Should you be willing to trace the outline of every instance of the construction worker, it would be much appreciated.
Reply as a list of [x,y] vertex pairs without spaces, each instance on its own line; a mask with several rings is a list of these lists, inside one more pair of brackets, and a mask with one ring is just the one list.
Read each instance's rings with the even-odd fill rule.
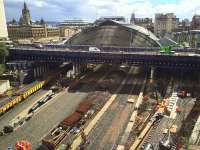
[[17,150],[31,150],[31,147],[29,142],[24,140],[16,142],[16,146],[15,144]]

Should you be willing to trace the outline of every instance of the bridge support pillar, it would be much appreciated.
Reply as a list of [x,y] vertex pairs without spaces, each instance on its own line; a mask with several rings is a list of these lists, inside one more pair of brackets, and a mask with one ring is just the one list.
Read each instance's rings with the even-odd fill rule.
[[79,75],[87,70],[87,64],[83,64],[75,63],[73,65],[73,72],[72,70],[74,77],[75,77]]
[[76,76],[77,76],[78,72],[78,65],[77,64],[73,64],[73,75]]
[[48,72],[49,68],[49,65],[47,64],[43,64],[39,65],[41,66],[37,65],[33,68],[34,76],[35,78],[40,77],[45,73]]
[[33,69],[34,79],[36,76],[36,68]]
[[82,64],[81,63],[80,68],[81,73],[84,73],[87,69],[87,64]]
[[44,65],[44,69],[46,73],[49,69],[49,65],[47,63]]
[[39,76],[43,75],[42,74],[42,66],[40,66],[39,69]]
[[42,73],[43,75],[46,71],[45,70],[45,65],[43,65],[42,68]]
[[40,71],[39,67],[36,67],[34,70],[34,77],[39,77],[40,73]]
[[155,67],[151,67],[150,77],[150,81],[152,84],[153,81],[155,69]]

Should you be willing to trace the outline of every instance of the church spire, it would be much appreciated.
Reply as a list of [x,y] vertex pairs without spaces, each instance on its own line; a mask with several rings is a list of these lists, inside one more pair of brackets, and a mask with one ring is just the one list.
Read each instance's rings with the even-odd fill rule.
[[31,25],[31,21],[30,12],[25,1],[24,2],[24,8],[22,10],[22,21],[23,19],[22,24],[25,25]]
[[28,9],[27,6],[26,2],[24,0],[24,10],[27,10]]

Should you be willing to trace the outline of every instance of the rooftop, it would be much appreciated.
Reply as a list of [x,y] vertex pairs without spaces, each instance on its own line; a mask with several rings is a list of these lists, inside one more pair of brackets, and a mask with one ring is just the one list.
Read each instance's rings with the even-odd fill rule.
[[91,27],[74,36],[70,39],[69,38],[68,44],[77,45],[94,45],[115,46],[128,46],[138,47],[145,46],[150,47],[154,46],[155,47],[160,47],[159,40],[153,33],[142,27],[136,25],[130,24],[128,24],[121,22],[110,20],[106,20],[96,26],[92,27]]
[[86,25],[90,24],[90,23],[84,20],[76,18],[72,19],[66,19],[62,22],[58,25]]

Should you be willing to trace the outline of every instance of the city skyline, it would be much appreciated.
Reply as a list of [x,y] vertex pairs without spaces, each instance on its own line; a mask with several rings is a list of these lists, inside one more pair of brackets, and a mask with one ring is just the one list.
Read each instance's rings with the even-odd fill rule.
[[[174,13],[181,19],[187,18],[191,20],[192,16],[195,14],[200,14],[200,1],[196,0],[165,0],[161,1],[155,0],[156,1],[150,0],[112,0],[108,1],[104,0],[84,0],[86,1],[76,0],[33,0],[35,1],[26,0],[28,6],[31,12],[31,16],[32,20],[38,20],[42,17],[48,21],[62,21],[68,18],[83,18],[87,20],[92,21],[102,16],[125,16],[128,20],[133,12],[136,14],[136,17],[149,17],[154,18],[154,13]],[[23,6],[24,0],[4,0],[5,6],[7,22],[14,18],[19,19]],[[50,9],[52,11],[46,11]]]

